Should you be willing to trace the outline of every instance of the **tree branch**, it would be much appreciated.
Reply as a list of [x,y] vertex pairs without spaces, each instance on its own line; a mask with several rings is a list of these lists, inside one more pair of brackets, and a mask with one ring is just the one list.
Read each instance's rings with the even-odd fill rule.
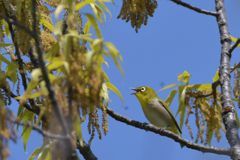
[[240,63],[239,63],[235,65],[233,65],[235,66],[231,68],[231,72],[233,72],[237,69],[240,68]]
[[221,56],[219,73],[220,75],[221,90],[222,96],[221,100],[222,106],[222,112],[223,122],[225,126],[226,130],[226,137],[230,145],[232,150],[232,154],[231,156],[233,160],[239,160],[240,158],[240,140],[238,134],[238,128],[237,121],[235,115],[235,109],[234,104],[232,100],[231,94],[232,90],[231,88],[230,73],[231,70],[230,65],[231,54],[230,53],[231,42],[226,15],[225,11],[224,0],[215,0],[215,6],[217,14],[217,18],[216,18],[220,34],[221,50]]
[[217,13],[215,12],[204,10],[191,5],[187,3],[180,0],[169,0],[172,1],[174,3],[175,3],[191,10],[195,11],[195,12],[203,14],[212,16],[216,17],[217,15]]
[[37,27],[36,4],[36,0],[32,0],[32,10],[33,24],[32,22],[33,28],[33,34],[32,36],[35,42],[35,45],[38,57],[39,66],[41,70],[44,81],[45,81],[47,90],[48,90],[50,102],[51,102],[54,112],[59,122],[62,126],[64,134],[69,135],[69,133],[67,125],[65,121],[61,110],[58,104],[56,99],[55,94],[52,88],[46,67],[45,68],[45,63],[43,59],[43,52],[41,48],[40,40],[38,32]]
[[42,128],[40,128],[40,127],[29,122],[26,123],[20,122],[17,120],[9,120],[8,118],[8,122],[9,121],[12,123],[22,126],[30,127],[31,128],[43,136],[46,137],[54,139],[60,139],[64,140],[65,139],[69,139],[69,137],[67,136],[56,134],[55,134],[42,130]]
[[185,146],[188,148],[196,150],[203,152],[213,153],[221,155],[230,155],[231,153],[229,149],[224,149],[211,146],[205,146],[200,144],[194,143],[184,139],[180,136],[176,134],[175,134],[170,131],[155,127],[155,126],[149,124],[143,123],[133,120],[131,120],[120,115],[114,112],[113,110],[107,109],[107,113],[113,118],[116,120],[124,123],[137,128],[152,132],[156,134],[170,138],[184,146]]
[[21,29],[27,33],[32,37],[34,36],[34,33],[27,27],[19,22],[16,18],[17,17],[11,17],[8,15],[4,15],[3,17],[6,22],[16,26]]
[[[28,110],[34,113],[35,114],[39,115],[40,111],[40,108],[36,106],[32,106],[32,107],[26,103],[24,103],[23,106]],[[2,88],[8,96],[14,99],[19,102],[19,100],[15,98],[18,96],[16,95],[10,90],[5,87],[2,87]],[[46,120],[44,116],[41,118],[44,120]]]
[[78,139],[77,142],[77,148],[82,155],[86,160],[97,160],[97,158],[92,151],[90,147],[91,146],[85,143],[87,142],[83,142],[83,143],[82,145]]
[[27,87],[27,80],[25,74],[23,65],[23,61],[21,57],[19,49],[18,44],[15,38],[15,33],[13,29],[12,24],[9,20],[8,18],[9,16],[8,12],[4,4],[3,7],[4,11],[6,15],[5,17],[7,18],[5,20],[7,21],[10,32],[11,37],[14,45],[15,53],[15,54],[17,57],[18,66],[19,72],[21,76],[22,82],[24,89],[25,91]]

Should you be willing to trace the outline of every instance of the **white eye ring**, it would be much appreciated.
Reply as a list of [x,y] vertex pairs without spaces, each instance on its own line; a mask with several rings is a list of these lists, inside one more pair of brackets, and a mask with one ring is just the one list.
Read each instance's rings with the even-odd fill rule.
[[141,92],[143,92],[147,89],[144,87],[143,87],[141,88]]

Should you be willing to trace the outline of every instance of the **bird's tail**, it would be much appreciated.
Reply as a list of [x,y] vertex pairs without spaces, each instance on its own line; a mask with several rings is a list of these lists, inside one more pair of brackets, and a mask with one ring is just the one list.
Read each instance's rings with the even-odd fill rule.
[[169,130],[176,134],[181,135],[182,134],[181,129],[177,126],[169,128]]
[[[180,128],[177,126],[175,127],[173,127],[169,129],[171,131],[176,134],[180,135],[180,137],[182,133]],[[184,146],[184,145],[180,143],[180,147],[183,148]]]

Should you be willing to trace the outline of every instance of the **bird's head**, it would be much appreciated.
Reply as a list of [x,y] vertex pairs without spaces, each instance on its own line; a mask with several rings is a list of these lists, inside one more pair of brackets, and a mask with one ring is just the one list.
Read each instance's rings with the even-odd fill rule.
[[135,95],[142,105],[146,104],[148,102],[153,99],[158,97],[156,93],[151,87],[147,86],[141,86],[133,89],[132,90],[136,91],[133,93],[131,93]]

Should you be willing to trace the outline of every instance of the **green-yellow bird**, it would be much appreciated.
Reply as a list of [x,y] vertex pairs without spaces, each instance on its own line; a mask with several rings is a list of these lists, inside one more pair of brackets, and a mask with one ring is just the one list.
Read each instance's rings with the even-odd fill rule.
[[142,86],[134,89],[132,89],[136,92],[132,93],[136,96],[140,103],[142,107],[142,109],[146,117],[149,121],[149,122],[155,126],[169,130],[177,134],[181,134],[181,130],[176,120],[169,109],[165,106],[163,101],[161,100],[153,89],[148,86]]

